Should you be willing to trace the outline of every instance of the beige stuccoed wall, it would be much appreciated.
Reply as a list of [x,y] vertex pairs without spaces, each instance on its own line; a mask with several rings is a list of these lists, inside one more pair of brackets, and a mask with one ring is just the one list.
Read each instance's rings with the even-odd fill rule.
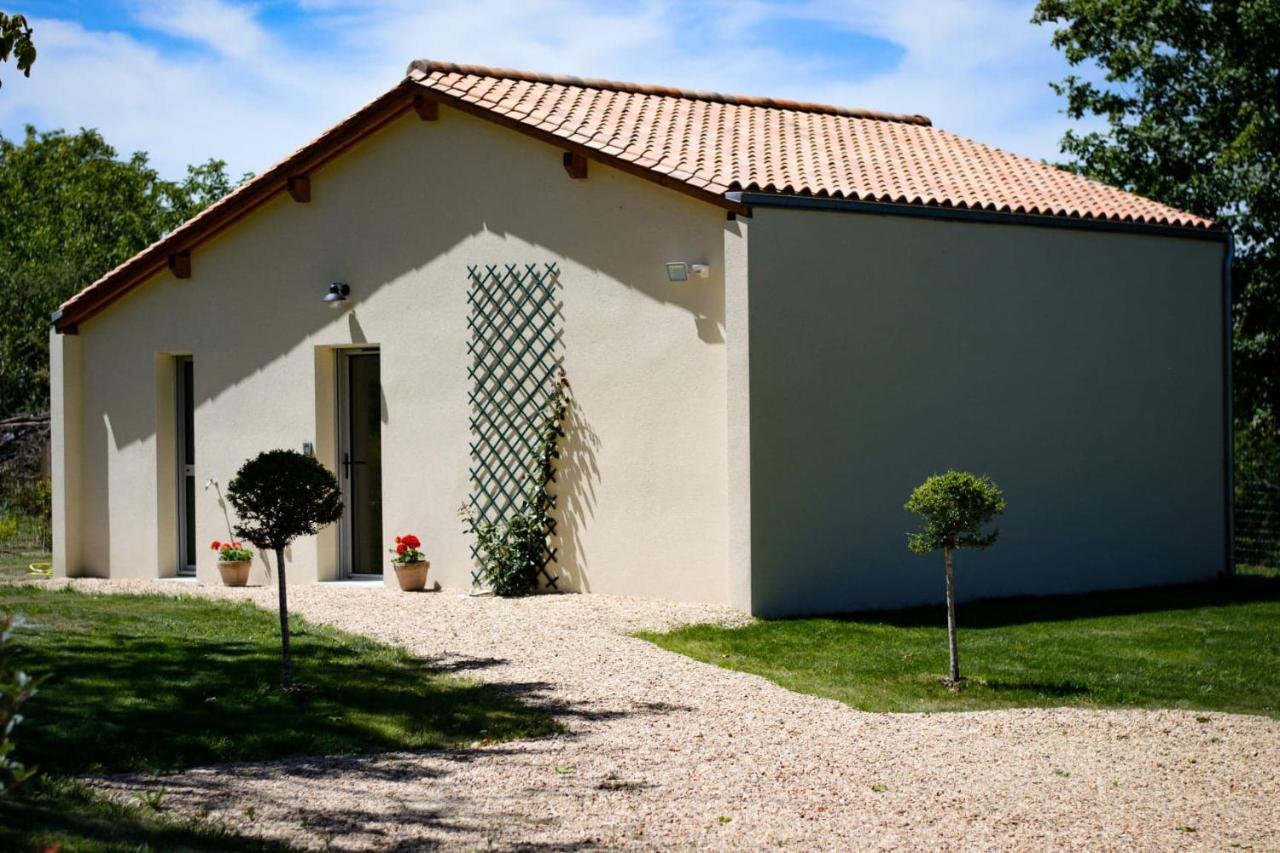
[[962,552],[957,559],[958,592],[963,598],[1143,585],[1212,577],[1225,568],[1222,243],[1113,233],[838,213],[757,208],[750,225],[750,407],[752,611],[766,615],[844,611],[938,601],[943,596],[942,557],[908,554],[905,535],[915,521],[902,507],[914,485],[950,467],[990,474],[1003,488],[1008,502],[1000,543],[987,552]]
[[[562,477],[562,588],[720,602],[728,597],[724,265],[724,211],[594,163],[587,180],[568,179],[560,151],[470,116],[442,108],[439,122],[422,122],[411,113],[312,175],[313,202],[297,205],[284,194],[194,252],[190,281],[163,274],[82,326],[73,346],[81,380],[75,391],[54,389],[82,458],[64,455],[80,515],[67,510],[60,571],[136,578],[174,573],[172,444],[171,354],[192,354],[196,389],[197,482],[228,481],[243,459],[263,449],[315,442],[321,459],[333,463],[332,347],[369,343],[380,346],[384,402],[384,536],[411,530],[423,537],[434,577],[450,588],[468,586],[471,563],[457,511],[468,493],[467,264],[556,262],[560,267],[565,366],[575,399]],[[294,544],[290,578],[302,581],[333,577],[336,545],[330,533]],[[197,490],[198,543],[228,536],[214,492]],[[666,280],[664,262],[677,259],[711,264],[711,279],[674,285]],[[320,300],[333,280],[352,284],[350,308],[337,313]],[[200,546],[199,578],[215,581],[214,554]]]

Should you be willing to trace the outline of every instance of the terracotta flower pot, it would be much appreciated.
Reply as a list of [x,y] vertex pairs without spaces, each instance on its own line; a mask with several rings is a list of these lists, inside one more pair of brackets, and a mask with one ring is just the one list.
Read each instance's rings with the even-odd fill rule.
[[218,561],[218,566],[224,585],[230,587],[242,587],[246,585],[253,561],[245,560],[243,561]]
[[392,562],[401,591],[421,591],[425,588],[430,561],[423,560],[415,563],[404,563]]

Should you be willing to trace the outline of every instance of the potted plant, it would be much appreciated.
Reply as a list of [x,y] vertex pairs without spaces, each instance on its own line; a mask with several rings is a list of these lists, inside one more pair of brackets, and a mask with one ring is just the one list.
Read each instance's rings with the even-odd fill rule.
[[218,566],[224,585],[230,587],[241,587],[246,585],[251,567],[253,554],[251,550],[244,547],[240,541],[236,540],[225,542],[214,540],[211,544],[211,548],[219,553]]
[[429,564],[420,548],[422,543],[413,533],[395,537],[395,547],[390,550],[393,555],[391,560],[401,591],[420,591],[425,588]]

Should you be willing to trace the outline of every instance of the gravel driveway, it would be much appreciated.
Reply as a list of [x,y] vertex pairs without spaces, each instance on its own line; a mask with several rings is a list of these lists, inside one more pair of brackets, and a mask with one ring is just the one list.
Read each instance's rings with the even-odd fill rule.
[[[1138,848],[1280,848],[1280,723],[1265,718],[1169,711],[1018,710],[954,714],[872,714],[782,689],[760,678],[701,664],[628,637],[630,632],[692,622],[741,620],[727,609],[604,596],[566,595],[517,600],[461,597],[454,592],[408,595],[372,588],[312,584],[289,590],[291,609],[309,618],[397,644],[467,677],[504,684],[558,710],[568,733],[551,738],[439,753],[257,763],[193,770],[162,778],[115,778],[98,783],[107,790],[132,792],[164,785],[167,802],[180,812],[203,807],[240,831],[337,849],[447,847],[656,848]],[[157,591],[243,598],[274,608],[270,589],[230,590],[161,582],[73,581],[83,591]]]

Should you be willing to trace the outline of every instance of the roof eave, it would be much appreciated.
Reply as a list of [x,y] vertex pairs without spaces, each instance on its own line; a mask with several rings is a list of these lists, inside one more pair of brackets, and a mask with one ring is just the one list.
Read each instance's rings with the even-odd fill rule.
[[944,219],[950,220],[1104,231],[1197,239],[1224,242],[1230,239],[1229,231],[1211,222],[1204,225],[1176,225],[1095,217],[1026,214],[975,208],[963,208],[931,204],[910,204],[776,193],[741,191],[732,191],[725,194],[726,198],[751,207],[773,207]]

